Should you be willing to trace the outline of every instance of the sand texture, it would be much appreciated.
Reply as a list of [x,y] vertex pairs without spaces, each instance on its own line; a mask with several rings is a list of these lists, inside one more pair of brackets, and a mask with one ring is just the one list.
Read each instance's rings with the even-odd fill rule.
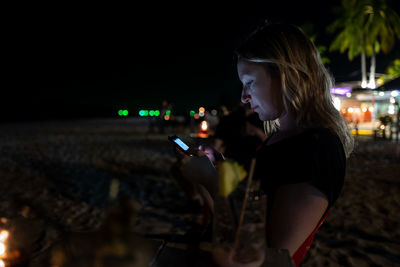
[[[184,234],[192,228],[192,220],[200,214],[190,206],[185,195],[171,175],[170,168],[175,160],[171,146],[165,135],[145,133],[146,125],[134,120],[103,120],[99,119],[64,122],[18,123],[0,125],[0,226],[10,228],[10,245],[20,249],[30,258],[31,266],[47,266],[49,252],[54,245],[67,235],[97,231],[102,224],[107,208],[110,204],[109,197],[110,184],[113,179],[119,180],[119,193],[126,195],[137,203],[137,213],[131,231],[143,235],[148,234]],[[317,234],[314,242],[302,266],[400,266],[400,144],[389,141],[375,141],[367,140],[357,140],[357,148],[349,160],[344,188],[340,197]]]

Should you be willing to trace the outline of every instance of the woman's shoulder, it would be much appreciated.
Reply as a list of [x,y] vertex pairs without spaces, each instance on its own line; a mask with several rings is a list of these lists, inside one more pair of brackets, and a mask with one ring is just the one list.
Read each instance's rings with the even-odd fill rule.
[[280,161],[289,162],[300,162],[307,161],[311,158],[317,158],[324,155],[331,155],[332,157],[336,157],[341,161],[345,156],[344,149],[339,137],[335,132],[327,128],[309,128],[296,135],[283,139],[275,143],[270,144],[264,143],[257,153],[257,157],[261,160],[276,161],[278,164]]
[[291,150],[292,149],[299,146],[300,147],[310,145],[329,143],[337,144],[341,141],[338,136],[335,132],[328,128],[318,127],[313,128],[307,128],[296,134],[285,138],[283,138],[276,142],[270,142],[273,136],[271,138],[267,138],[263,144],[263,148],[267,149],[268,148],[272,148],[276,147],[280,149],[290,146]]

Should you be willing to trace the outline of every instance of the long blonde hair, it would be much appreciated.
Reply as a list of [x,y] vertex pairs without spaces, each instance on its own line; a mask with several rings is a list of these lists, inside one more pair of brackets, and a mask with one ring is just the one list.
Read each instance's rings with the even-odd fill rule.
[[[354,139],[351,135],[345,120],[334,106],[330,90],[333,85],[333,78],[323,64],[317,49],[309,39],[297,26],[286,24],[266,24],[255,31],[236,51],[237,58],[261,64],[280,76],[282,92],[283,103],[286,110],[295,116],[297,125],[305,128],[318,127],[328,128],[334,131],[339,137],[343,145],[347,159],[353,150],[354,146]],[[279,130],[279,119],[264,122],[264,128],[267,135]]]

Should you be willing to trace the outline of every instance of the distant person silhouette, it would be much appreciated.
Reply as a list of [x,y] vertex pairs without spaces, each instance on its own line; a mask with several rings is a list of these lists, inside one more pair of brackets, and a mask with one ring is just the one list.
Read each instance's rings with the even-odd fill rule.
[[234,159],[247,168],[248,168],[251,160],[255,154],[257,149],[267,137],[263,130],[263,122],[258,117],[258,115],[251,110],[248,105],[241,103],[233,109],[234,110],[227,115],[222,117],[216,128],[215,133],[213,136],[213,145],[216,150],[221,153],[227,158]]

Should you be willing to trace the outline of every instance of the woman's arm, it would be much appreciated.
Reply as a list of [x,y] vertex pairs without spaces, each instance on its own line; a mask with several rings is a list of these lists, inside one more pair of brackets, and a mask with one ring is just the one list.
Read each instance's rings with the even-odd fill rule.
[[267,234],[270,247],[288,249],[291,257],[305,240],[314,230],[326,210],[328,206],[328,200],[325,194],[324,194],[314,186],[308,183],[299,183],[279,186],[276,192],[274,203],[270,212],[270,217],[267,228]]

